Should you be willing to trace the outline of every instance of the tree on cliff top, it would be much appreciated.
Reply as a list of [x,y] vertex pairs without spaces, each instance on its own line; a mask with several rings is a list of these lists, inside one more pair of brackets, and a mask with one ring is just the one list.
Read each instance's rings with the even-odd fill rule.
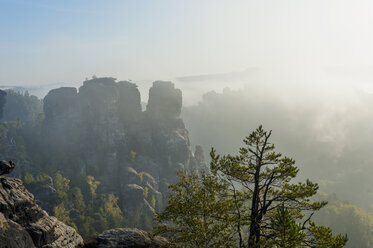
[[[293,183],[292,181],[299,171],[294,160],[274,151],[274,146],[269,140],[271,132],[265,132],[261,126],[244,139],[245,147],[240,148],[239,155],[234,156],[230,155],[221,156],[215,154],[215,149],[211,151],[211,167],[212,175],[208,175],[209,180],[215,182],[215,186],[204,183],[206,175],[202,173],[199,177],[194,174],[188,176],[187,172],[182,173],[180,182],[170,187],[172,191],[168,204],[164,211],[156,216],[158,224],[157,232],[167,235],[176,246],[185,247],[203,247],[197,245],[193,245],[192,240],[213,235],[206,247],[227,247],[220,244],[211,243],[212,241],[221,239],[224,235],[235,239],[235,245],[230,247],[331,247],[336,248],[343,247],[347,241],[347,236],[338,235],[334,237],[329,228],[316,226],[311,220],[313,213],[327,204],[327,202],[311,202],[310,198],[317,193],[318,185],[308,180],[302,183]],[[228,229],[223,227],[220,223],[230,223],[234,228]],[[291,232],[284,234],[284,229]],[[212,206],[206,211],[206,206]],[[202,195],[198,192],[207,192]],[[188,236],[182,236],[187,232]]]

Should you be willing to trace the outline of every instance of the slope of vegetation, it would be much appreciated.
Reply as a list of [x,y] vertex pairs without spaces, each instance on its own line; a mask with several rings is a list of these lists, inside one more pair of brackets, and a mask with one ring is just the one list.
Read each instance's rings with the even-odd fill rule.
[[323,225],[330,226],[335,233],[347,233],[349,240],[348,244],[345,246],[352,248],[356,247],[363,248],[368,248],[373,246],[373,214],[366,211],[360,208],[355,205],[340,200],[333,194],[329,196],[321,193],[318,197],[318,199],[324,200],[328,201],[328,205],[317,213],[314,218],[317,223]]

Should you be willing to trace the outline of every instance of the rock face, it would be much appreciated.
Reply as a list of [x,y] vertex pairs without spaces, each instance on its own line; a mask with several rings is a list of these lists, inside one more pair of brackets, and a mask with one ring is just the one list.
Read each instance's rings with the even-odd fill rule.
[[53,181],[53,179],[49,176],[45,176],[44,180],[37,182],[39,183],[30,184],[26,184],[27,189],[35,195],[33,196],[37,196],[36,200],[35,200],[38,205],[49,214],[53,215],[54,199],[54,198],[56,191]]
[[78,174],[94,176],[96,180],[101,182],[99,190],[103,192],[113,192],[119,199],[118,204],[125,214],[134,210],[139,210],[151,216],[153,211],[161,208],[164,204],[163,196],[168,192],[167,186],[177,180],[176,172],[181,169],[195,169],[202,168],[203,161],[195,157],[192,151],[187,130],[180,116],[182,104],[182,93],[171,82],[155,81],[149,91],[149,99],[146,110],[142,112],[140,93],[135,84],[125,81],[116,82],[115,78],[98,78],[85,81],[78,91],[74,88],[62,88],[51,90],[44,99],[44,110],[43,135],[45,139],[44,149],[47,154],[64,154],[64,158],[55,166],[67,177],[72,177]]
[[44,99],[44,103],[43,108],[46,120],[47,119],[52,119],[62,115],[66,112],[71,111],[71,108],[73,108],[75,104],[77,93],[77,92],[76,88],[70,87],[62,87],[58,89],[54,89],[49,92]]
[[64,247],[71,248],[80,247],[84,244],[80,235],[76,233],[75,229],[62,223],[55,218],[50,216],[35,203],[33,195],[25,189],[21,180],[13,178],[0,178],[0,248],[22,248],[26,247],[31,248],[35,247],[39,248],[55,248]]
[[108,230],[104,232],[97,237],[98,245],[97,243],[97,248],[156,248],[167,247],[167,240],[162,237],[158,236],[152,236],[147,232],[138,229],[132,228],[120,228]]
[[6,95],[7,95],[5,91],[0,90],[0,119],[2,119],[3,115],[3,109],[6,102]]
[[166,120],[180,117],[182,104],[182,93],[180,89],[175,89],[173,82],[163,81],[157,81],[153,83],[153,87],[149,91],[149,99],[147,107],[147,111],[152,119],[166,119]]

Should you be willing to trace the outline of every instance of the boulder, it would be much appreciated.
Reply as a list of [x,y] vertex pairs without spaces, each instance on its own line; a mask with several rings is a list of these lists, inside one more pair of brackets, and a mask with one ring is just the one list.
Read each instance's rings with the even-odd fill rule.
[[8,162],[4,160],[0,161],[0,175],[8,174],[12,172],[15,167],[15,163],[11,161]]
[[167,247],[168,242],[165,238],[158,236],[153,236],[149,233],[145,231],[134,228],[119,228],[115,229],[108,230],[97,236],[97,247],[100,248],[156,248]]
[[[1,247],[15,248],[20,247],[55,248],[63,247],[70,248],[81,247],[83,244],[83,240],[79,234],[71,227],[66,225],[55,218],[50,216],[35,203],[33,195],[25,189],[20,179],[12,178],[0,178],[0,219],[3,224],[9,227],[9,236],[7,233],[0,235],[0,241]],[[1,230],[7,232],[7,228]]]

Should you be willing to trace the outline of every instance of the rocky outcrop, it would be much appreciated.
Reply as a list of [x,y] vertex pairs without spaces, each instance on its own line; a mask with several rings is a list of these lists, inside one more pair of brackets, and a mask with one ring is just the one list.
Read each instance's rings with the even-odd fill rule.
[[152,119],[166,120],[180,117],[182,104],[182,93],[180,89],[176,89],[173,83],[168,81],[155,81],[149,91],[149,98],[147,108],[147,112]]
[[158,236],[153,236],[147,232],[138,229],[132,228],[120,228],[108,230],[97,236],[97,248],[115,248],[113,247],[120,248],[158,248],[167,247],[168,242],[165,238]]
[[[176,171],[183,169],[187,170],[201,168],[201,159],[196,159],[191,148],[187,130],[180,116],[182,105],[182,92],[171,82],[155,81],[149,91],[149,100],[145,111],[142,112],[140,92],[135,84],[125,81],[118,82],[113,78],[97,78],[85,81],[79,89],[71,88],[62,88],[51,90],[44,99],[44,116],[42,134],[43,138],[41,146],[44,153],[61,159],[51,162],[65,177],[72,178],[79,174],[84,176],[91,175],[101,183],[96,193],[113,193],[118,199],[118,204],[124,214],[135,210],[152,217],[153,210],[160,210],[164,204],[164,195],[168,193],[168,185],[176,182]],[[30,189],[41,202],[45,202],[44,196],[53,193],[49,185],[37,188]],[[49,156],[42,160],[48,162]]]
[[120,117],[120,121],[126,126],[136,122],[141,115],[142,110],[140,93],[135,84],[125,81],[121,81],[117,83],[119,97],[118,102],[118,113]]
[[64,247],[71,248],[80,247],[84,244],[81,236],[71,227],[64,224],[55,218],[50,216],[35,203],[33,195],[27,191],[23,185],[21,180],[13,178],[0,178],[0,247],[17,248],[32,247],[43,248],[57,248]]
[[1,90],[0,91],[0,119],[2,119],[3,115],[3,109],[6,102],[6,95],[7,95],[5,91]]
[[3,160],[1,161],[0,162],[0,175],[8,174],[12,172],[15,167],[15,163],[12,161],[7,161]]
[[77,91],[76,88],[70,87],[62,87],[60,88],[51,90],[45,97],[44,100],[43,109],[45,117],[48,120],[53,119],[59,116],[63,116],[63,114],[70,111],[75,107],[77,95]]
[[3,248],[24,248],[22,247],[34,248],[35,246],[31,237],[27,231],[20,225],[12,220],[6,219],[4,215],[0,212],[0,247]]

